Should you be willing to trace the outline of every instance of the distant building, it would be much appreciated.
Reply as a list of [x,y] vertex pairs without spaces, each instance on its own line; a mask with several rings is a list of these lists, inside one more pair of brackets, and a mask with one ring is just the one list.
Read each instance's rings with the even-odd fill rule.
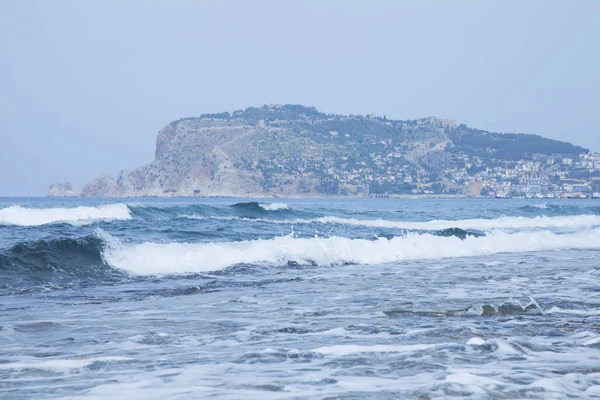
[[586,193],[590,190],[589,189],[588,185],[584,184],[574,184],[573,187],[573,191],[576,192]]
[[482,181],[478,180],[479,181],[475,181],[469,182],[468,187],[468,195],[471,196],[480,196],[483,188],[483,184]]
[[527,189],[527,193],[530,194],[539,194],[542,192],[542,188],[541,185],[535,184],[531,184]]

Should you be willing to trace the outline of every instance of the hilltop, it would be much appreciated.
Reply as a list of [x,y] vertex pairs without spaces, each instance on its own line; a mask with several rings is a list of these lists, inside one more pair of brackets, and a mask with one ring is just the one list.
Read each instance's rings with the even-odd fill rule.
[[[529,162],[550,165],[548,160],[577,159],[589,150],[568,143],[544,138],[536,135],[491,133],[433,117],[414,120],[391,120],[384,117],[326,114],[314,108],[297,105],[272,105],[181,119],[167,125],[158,134],[154,161],[136,169],[123,171],[115,178],[105,175],[95,179],[81,190],[80,196],[237,196],[241,197],[354,195],[359,196],[388,193],[463,193],[468,182],[480,180],[491,172],[507,171]],[[60,195],[60,187],[66,187],[71,196],[74,190],[67,184],[51,186],[50,195]]]

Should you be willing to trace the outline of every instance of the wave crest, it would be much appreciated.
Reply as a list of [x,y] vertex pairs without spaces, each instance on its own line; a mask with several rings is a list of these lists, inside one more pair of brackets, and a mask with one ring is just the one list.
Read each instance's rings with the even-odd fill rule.
[[126,245],[105,233],[106,246],[103,256],[106,263],[118,269],[137,275],[155,275],[197,273],[220,270],[239,264],[283,265],[290,264],[327,266],[345,264],[358,264],[367,265],[393,263],[406,260],[451,258],[483,256],[506,252],[513,253],[537,251],[576,249],[600,249],[600,229],[561,235],[546,231],[509,234],[499,232],[482,237],[468,236],[463,240],[455,236],[447,237],[424,234],[410,234],[406,236],[371,240],[338,237],[320,238],[296,238],[292,236],[278,237],[274,239],[218,243],[147,243]]
[[528,217],[503,217],[495,219],[436,220],[426,221],[398,221],[382,219],[362,219],[328,216],[310,219],[279,219],[253,218],[229,216],[224,217],[218,216],[182,215],[182,217],[190,219],[199,219],[236,220],[253,222],[257,221],[276,224],[332,224],[380,228],[397,229],[415,231],[440,231],[458,229],[469,232],[482,232],[496,230],[543,229],[561,228],[565,229],[592,228],[600,226],[600,216],[594,215],[587,215],[527,218]]
[[420,230],[442,230],[457,227],[467,230],[475,230],[486,231],[498,229],[523,229],[568,228],[588,228],[600,226],[600,216],[592,215],[579,215],[577,216],[537,217],[532,218],[522,217],[503,217],[495,219],[483,219],[447,220],[436,220],[420,222],[396,221],[379,219],[373,220],[366,220],[349,218],[333,217],[324,217],[311,220],[305,220],[305,222],[314,222],[326,224],[342,224],[358,226]]
[[245,202],[237,203],[232,205],[233,208],[241,210],[254,211],[259,211],[263,212],[268,211],[280,211],[289,210],[289,206],[284,203],[259,203],[254,201],[252,202]]
[[68,223],[74,225],[84,225],[93,223],[97,221],[124,220],[131,219],[130,211],[126,204],[119,203],[94,207],[88,206],[82,206],[74,208],[26,208],[16,205],[6,208],[0,210],[0,225],[34,226],[38,226],[55,223]]
[[126,275],[120,270],[107,266],[102,257],[102,251],[105,247],[105,241],[98,235],[89,235],[81,238],[61,238],[49,240],[42,240],[19,243],[8,249],[0,251],[0,295],[11,293],[18,293],[22,291],[59,289],[81,285],[94,284],[113,281]]
[[530,300],[526,305],[517,300],[510,299],[498,305],[492,304],[475,304],[463,309],[457,310],[431,311],[421,311],[399,310],[383,311],[389,317],[398,317],[414,315],[436,317],[463,317],[482,316],[486,317],[495,316],[520,315],[543,315],[545,312],[533,297],[530,297]]
[[265,210],[268,211],[272,211],[289,210],[289,206],[287,204],[283,203],[260,203],[259,206]]

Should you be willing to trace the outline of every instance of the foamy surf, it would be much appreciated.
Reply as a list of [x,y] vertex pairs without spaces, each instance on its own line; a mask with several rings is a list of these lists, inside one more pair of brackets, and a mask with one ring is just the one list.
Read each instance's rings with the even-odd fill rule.
[[91,366],[95,363],[114,363],[135,361],[134,359],[129,357],[115,356],[109,356],[105,357],[72,359],[54,359],[43,361],[38,361],[38,360],[27,362],[5,363],[0,364],[0,370],[43,370],[62,373],[80,369]]
[[287,204],[283,203],[260,203],[258,206],[267,211],[272,211],[289,210],[289,206]]
[[587,228],[600,226],[600,216],[590,215],[579,215],[577,216],[539,217],[532,218],[522,217],[503,217],[495,219],[476,219],[454,220],[434,220],[422,222],[413,222],[382,220],[383,219],[371,220],[367,220],[347,218],[330,217],[326,217],[315,219],[314,222],[325,223],[334,223],[358,226],[423,230],[441,230],[456,227],[475,230],[488,231],[499,229],[523,229],[568,228]]
[[551,229],[555,228],[568,229],[592,228],[600,226],[600,216],[592,215],[561,216],[549,217],[544,216],[531,218],[523,217],[503,217],[495,219],[435,220],[418,222],[412,221],[398,221],[382,219],[360,219],[329,216],[311,219],[292,219],[286,220],[262,218],[203,216],[195,215],[183,215],[182,217],[190,219],[197,219],[236,220],[252,222],[258,221],[268,223],[293,225],[298,224],[335,224],[376,228],[384,228],[414,230],[441,230],[455,228],[483,231],[529,229]]
[[239,264],[284,265],[288,263],[327,265],[358,264],[364,265],[385,264],[409,260],[420,260],[483,256],[501,253],[514,253],[574,249],[600,249],[600,228],[576,233],[559,235],[549,231],[510,233],[496,232],[484,237],[468,237],[463,240],[456,237],[443,237],[426,234],[413,234],[389,239],[381,238],[375,240],[353,239],[340,237],[318,238],[298,238],[291,236],[279,237],[272,239],[235,242],[196,243],[158,243],[124,244],[103,231],[99,231],[99,236],[107,243],[102,257],[109,266],[137,275],[157,275],[195,273],[219,270]]
[[83,225],[92,223],[101,220],[105,221],[110,220],[126,220],[131,219],[129,208],[124,204],[118,203],[93,207],[87,206],[83,206],[72,208],[25,208],[17,205],[5,208],[0,210],[0,225],[35,226],[61,222],[76,225]]
[[343,356],[365,353],[397,353],[414,352],[427,350],[440,346],[437,344],[417,344],[413,345],[367,345],[369,346],[361,345],[338,345],[313,349],[313,352],[325,355],[342,357]]
[[[599,318],[600,226],[586,215],[600,216],[600,206],[592,201],[553,201],[545,211],[531,206],[532,201],[463,200],[383,201],[372,199],[237,200],[227,199],[135,199],[136,203],[116,200],[101,203],[126,203],[132,219],[82,226],[77,222],[27,227],[0,225],[0,295],[6,322],[0,331],[4,348],[9,349],[0,366],[1,391],[27,398],[60,396],[102,398],[124,397],[165,399],[182,395],[194,398],[333,398],[345,396],[399,398],[590,398],[598,394],[600,338],[594,327]],[[1,209],[17,204],[26,208],[49,209],[99,206],[99,202],[79,199],[2,199]],[[286,202],[290,210],[269,211],[260,204]],[[394,224],[395,229],[354,225],[365,224]],[[491,229],[467,229],[486,223]],[[195,213],[200,220],[182,218]]]

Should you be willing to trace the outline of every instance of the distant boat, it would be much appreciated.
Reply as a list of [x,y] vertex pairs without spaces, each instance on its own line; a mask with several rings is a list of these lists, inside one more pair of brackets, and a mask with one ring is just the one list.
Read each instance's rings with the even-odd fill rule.
[[600,199],[600,193],[598,192],[594,192],[591,197],[594,199]]

